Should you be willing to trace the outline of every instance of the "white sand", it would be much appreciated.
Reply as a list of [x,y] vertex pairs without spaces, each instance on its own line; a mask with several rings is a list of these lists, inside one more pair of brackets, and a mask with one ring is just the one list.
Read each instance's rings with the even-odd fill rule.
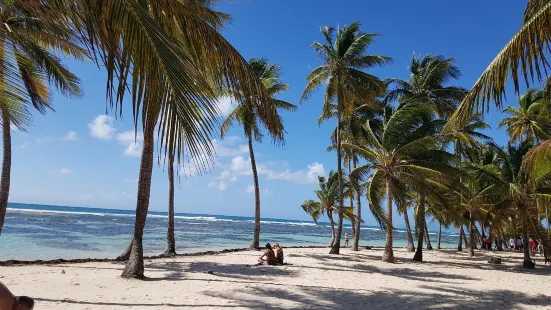
[[123,280],[119,276],[124,265],[113,263],[92,263],[44,266],[0,267],[0,279],[16,294],[25,294],[36,298],[38,309],[133,309],[240,308],[389,309],[466,309],[470,308],[489,309],[551,309],[551,268],[542,266],[542,259],[538,257],[538,269],[526,271],[520,267],[522,256],[517,253],[490,253],[503,257],[503,265],[497,266],[486,263],[488,252],[477,252],[476,258],[469,258],[467,251],[457,253],[451,250],[425,251],[423,264],[411,261],[412,254],[400,249],[395,251],[397,263],[389,264],[380,261],[382,249],[353,252],[345,248],[339,256],[327,255],[328,249],[286,249],[287,266],[244,266],[257,260],[258,252],[240,252],[228,254],[147,261],[146,266],[147,281]]

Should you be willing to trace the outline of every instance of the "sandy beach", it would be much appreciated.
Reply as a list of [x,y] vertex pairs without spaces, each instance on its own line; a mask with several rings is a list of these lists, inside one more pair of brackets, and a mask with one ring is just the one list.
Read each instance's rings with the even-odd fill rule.
[[[122,264],[114,262],[0,267],[0,279],[16,294],[24,294],[34,297],[37,302],[37,309],[157,309],[192,308],[230,308],[239,309],[260,308],[285,309],[302,308],[325,309],[391,309],[397,307],[408,309],[461,309],[472,308],[501,309],[551,309],[551,268],[542,266],[542,259],[538,257],[538,269],[529,271],[521,268],[521,253],[476,252],[476,258],[469,258],[467,251],[440,250],[426,251],[423,264],[411,261],[412,254],[400,248],[394,252],[398,263],[388,264],[380,261],[382,249],[363,250],[357,253],[344,248],[342,256],[327,255],[327,249],[289,248],[286,252],[287,266],[246,266],[254,261],[259,253],[249,251],[215,255],[150,260],[146,261],[146,281],[120,279]],[[489,254],[502,257],[503,265],[491,265],[486,262]]]

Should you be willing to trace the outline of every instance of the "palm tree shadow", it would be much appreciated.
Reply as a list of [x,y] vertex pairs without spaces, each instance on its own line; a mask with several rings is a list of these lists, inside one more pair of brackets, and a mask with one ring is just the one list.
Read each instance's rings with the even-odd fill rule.
[[291,288],[273,288],[268,286],[260,288],[251,288],[239,293],[219,293],[205,292],[207,296],[230,300],[232,304],[245,308],[279,309],[298,308],[331,309],[387,309],[395,307],[410,309],[444,308],[449,309],[480,309],[488,306],[503,309],[517,309],[523,307],[547,307],[551,301],[549,297],[541,296],[533,297],[519,292],[504,290],[471,292],[458,289],[444,289],[428,287],[422,287],[425,291],[416,290],[368,291],[362,291],[358,292],[354,290],[321,287]]

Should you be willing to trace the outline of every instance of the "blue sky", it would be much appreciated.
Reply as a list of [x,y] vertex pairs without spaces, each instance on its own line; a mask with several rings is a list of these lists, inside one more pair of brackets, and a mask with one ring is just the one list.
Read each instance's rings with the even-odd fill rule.
[[[223,2],[217,9],[232,15],[232,21],[224,30],[224,35],[246,57],[264,57],[283,66],[283,80],[292,87],[279,98],[294,103],[298,103],[308,73],[321,63],[309,45],[316,40],[323,40],[318,28],[323,25],[338,26],[360,21],[364,32],[381,34],[370,48],[369,53],[391,56],[394,60],[392,65],[368,71],[382,78],[393,77],[407,79],[407,65],[412,54],[437,54],[456,58],[463,75],[456,85],[470,88],[485,68],[520,26],[525,1],[483,1],[475,0],[453,1],[350,1],[237,0]],[[123,118],[118,118],[105,104],[105,74],[91,62],[81,63],[68,60],[67,64],[82,80],[86,95],[79,100],[54,96],[55,113],[36,115],[33,126],[26,132],[13,132],[13,160],[10,202],[33,203],[128,209],[134,209],[141,147],[133,143],[133,126],[130,106],[125,107]],[[313,191],[317,186],[317,176],[335,168],[335,154],[325,152],[334,123],[328,122],[320,127],[315,123],[321,111],[322,95],[321,91],[315,94],[294,113],[284,113],[283,117],[288,134],[286,147],[274,147],[267,138],[263,144],[254,144],[259,167],[263,217],[301,219],[309,219],[299,208],[302,201],[313,197]],[[240,129],[231,130],[228,139],[216,142],[219,157],[215,169],[203,176],[181,177],[176,193],[176,212],[253,216],[254,199],[250,189],[252,182],[246,144]],[[166,211],[168,186],[166,167],[155,165],[149,210]],[[492,127],[490,133],[500,145],[506,141],[505,131],[496,129],[502,114],[492,109],[486,118]],[[517,102],[510,86],[508,95],[509,105]],[[232,107],[224,101],[221,107],[228,113]],[[403,226],[401,219],[395,218],[396,226]],[[370,216],[366,224],[375,224]]]

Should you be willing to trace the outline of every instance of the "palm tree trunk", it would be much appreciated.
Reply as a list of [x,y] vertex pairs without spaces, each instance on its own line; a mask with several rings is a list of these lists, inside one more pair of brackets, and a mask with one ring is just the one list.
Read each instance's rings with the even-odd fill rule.
[[[465,231],[466,230],[468,230],[466,229],[464,230],[463,231],[463,238],[465,246],[465,247],[470,249],[470,245],[467,239],[467,237]],[[462,228],[463,229],[463,225]]]
[[[357,205],[356,214],[355,225],[354,244],[353,248],[354,252],[359,250],[359,245],[361,229],[361,195],[362,193],[360,188],[358,186],[356,193],[356,207]],[[353,156],[353,166],[355,170],[357,163],[357,162],[355,158]]]
[[144,138],[138,185],[136,211],[136,217],[134,233],[130,255],[124,270],[121,276],[124,278],[131,278],[144,279],[143,244],[143,234],[147,216],[149,204],[154,152],[154,131],[156,119],[155,114],[151,113],[148,116],[144,130]]
[[[351,194],[349,198],[349,202],[350,206],[352,209],[353,211],[354,203],[354,198],[355,194],[353,189],[351,189],[350,192]],[[354,237],[356,234],[356,224],[354,220],[351,220],[351,232]],[[351,166],[351,160],[349,157],[348,164],[348,170],[349,182],[351,182],[350,178]]]
[[329,245],[329,247],[332,247],[334,243],[335,239],[335,224],[332,215],[332,211],[328,211],[327,214],[330,221],[331,229],[331,239]]
[[[551,234],[550,225],[550,220],[548,210],[546,205],[545,210],[547,222],[547,233],[548,235]],[[1,230],[1,225],[0,228]]]
[[418,261],[422,261],[422,256],[423,244],[425,229],[424,230],[425,214],[425,196],[424,191],[421,191],[416,220],[416,230],[418,233],[417,240],[418,238],[418,243],[416,251],[414,255],[413,260]]
[[174,153],[169,150],[168,174],[169,180],[169,192],[168,215],[167,243],[166,249],[163,256],[172,257],[176,255],[175,244],[175,239],[174,216]]
[[337,162],[338,184],[338,215],[339,215],[336,239],[329,253],[330,254],[340,254],[340,244],[342,232],[344,208],[343,182],[342,169],[342,155],[341,136],[341,132],[340,127],[342,116],[342,111],[344,108],[344,95],[341,82],[339,76],[338,85],[338,96],[337,119],[336,141],[337,143]]
[[404,217],[406,228],[407,237],[408,241],[407,251],[410,252],[415,252],[415,248],[412,235],[409,221],[409,217],[407,211],[407,207],[404,211]]
[[253,239],[248,249],[260,249],[259,243],[260,233],[260,219],[261,221],[260,212],[260,197],[258,177],[256,164],[254,155],[252,138],[252,134],[248,134],[248,143],[252,169],[254,185],[255,199],[255,223],[254,230]]
[[469,238],[470,244],[469,242],[470,248],[470,256],[473,257],[474,257],[474,232],[473,234],[474,228],[474,219],[472,215],[472,213],[470,213],[469,232]]
[[425,233],[426,249],[429,250],[433,250],[433,248],[431,244],[430,237],[428,230],[427,223],[426,224],[426,219],[425,217],[424,226]]
[[521,222],[523,238],[523,267],[532,269],[535,267],[531,259],[530,252],[530,251],[527,233],[527,229],[526,216],[522,214],[524,213],[520,210],[519,214],[521,218]]
[[0,234],[1,234],[3,227],[7,208],[10,188],[11,164],[11,130],[9,114],[6,110],[2,110],[2,125],[3,147],[3,155],[0,190]]
[[441,249],[441,235],[442,225],[440,221],[438,221],[439,227],[438,225],[438,229],[437,244],[436,249]]
[[393,247],[393,236],[392,213],[392,202],[393,196],[390,177],[386,179],[386,189],[387,209],[387,213],[386,236],[386,243],[384,252],[382,257],[382,261],[392,263],[394,262]]
[[463,225],[461,225],[460,228],[458,242],[457,250],[460,251],[462,251],[462,245],[464,234]]

